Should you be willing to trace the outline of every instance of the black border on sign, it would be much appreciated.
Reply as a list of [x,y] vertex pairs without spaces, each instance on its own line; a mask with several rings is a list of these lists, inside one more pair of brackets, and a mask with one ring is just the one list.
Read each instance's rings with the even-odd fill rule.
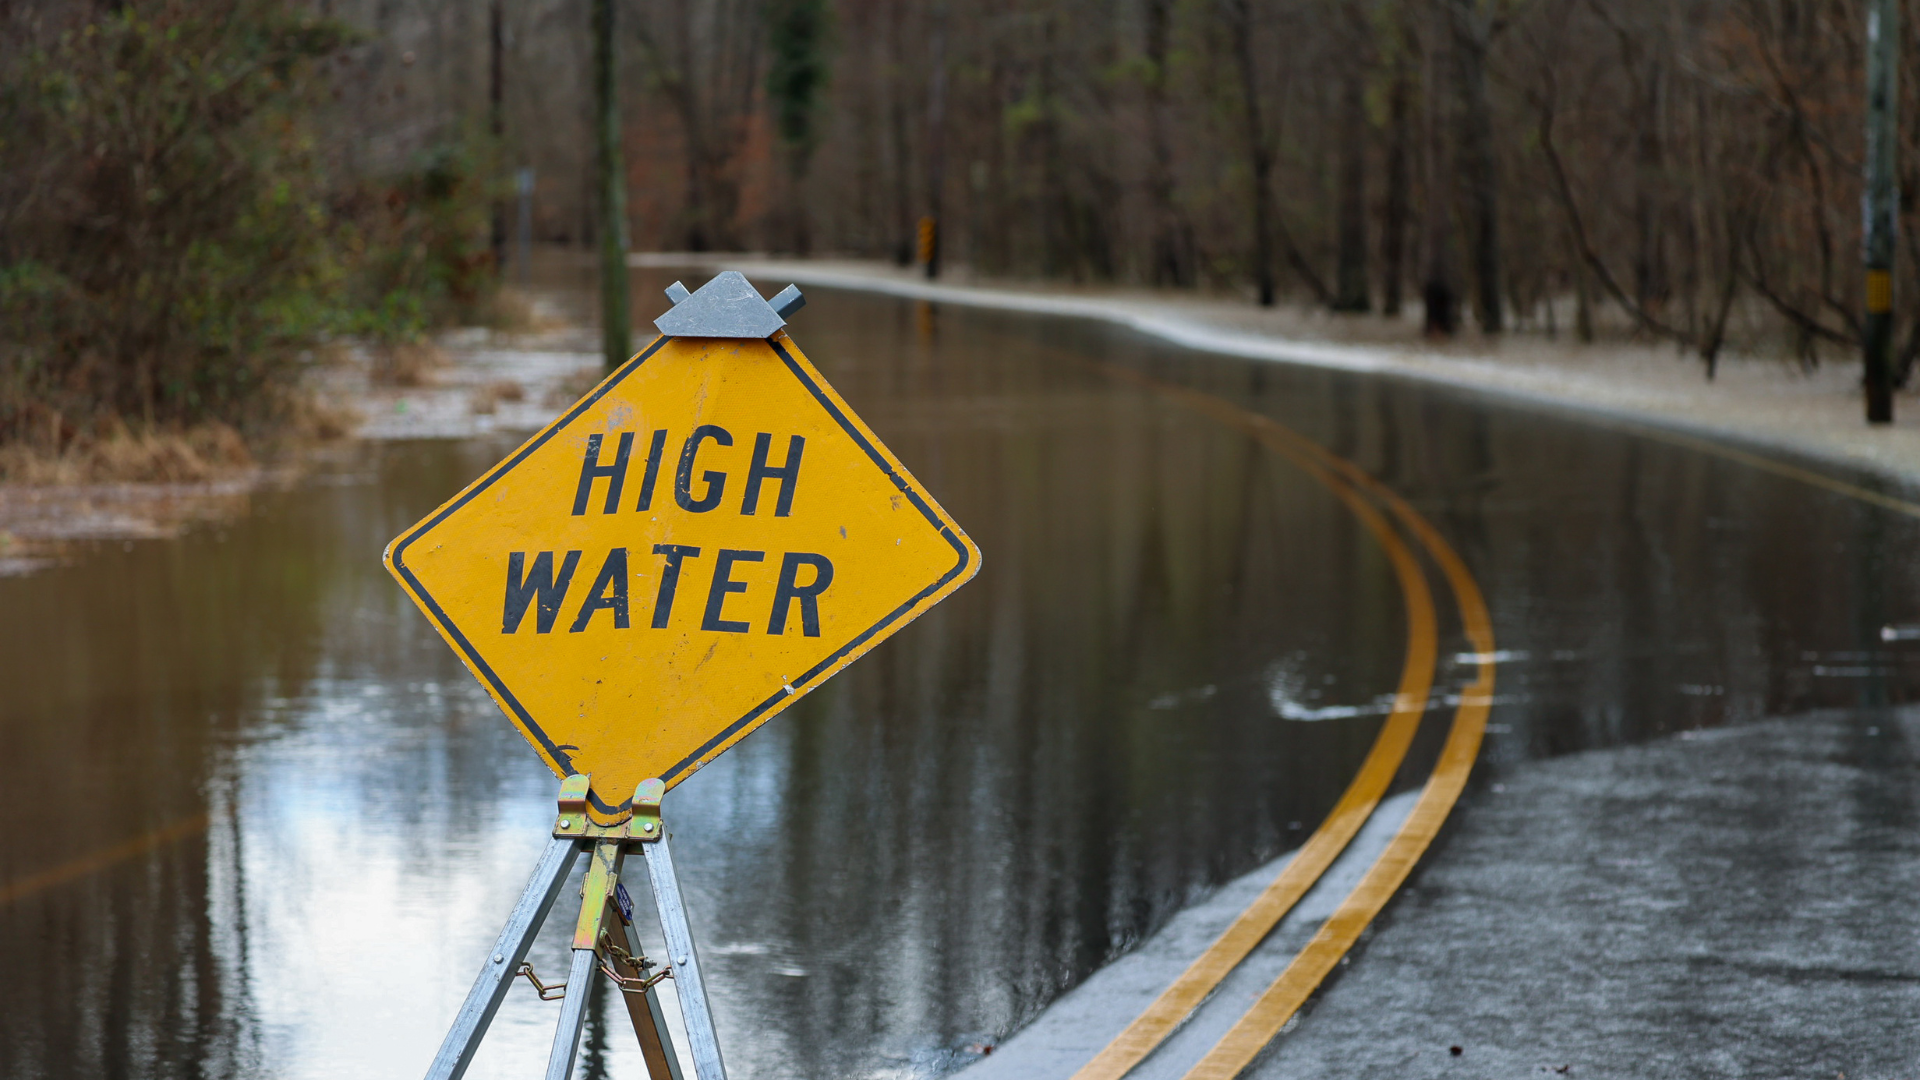
[[[697,765],[702,757],[782,704],[799,696],[842,659],[906,616],[919,604],[969,569],[971,550],[940,517],[926,500],[781,344],[770,339],[766,343],[819,404],[955,550],[959,558],[953,568],[791,682],[793,693],[781,689],[734,721],[659,777],[668,783]],[[390,561],[434,619],[523,726],[556,761],[572,773],[571,757],[555,744],[403,561],[406,549],[528,457],[631,374],[674,337],[663,336],[624,365],[584,399],[459,496],[393,543]],[[627,804],[609,805],[592,791],[588,795],[594,806],[606,814],[616,814]]]

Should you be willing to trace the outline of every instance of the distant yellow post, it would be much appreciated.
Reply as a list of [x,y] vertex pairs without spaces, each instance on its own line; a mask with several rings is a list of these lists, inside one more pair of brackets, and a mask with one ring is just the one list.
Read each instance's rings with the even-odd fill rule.
[[1873,425],[1893,421],[1892,337],[1894,328],[1892,275],[1899,195],[1896,169],[1898,84],[1898,4],[1891,0],[1871,0],[1867,7],[1867,75],[1866,188],[1863,204],[1865,291],[1863,347],[1866,420]]
[[917,260],[926,269],[929,277],[934,276],[937,271],[939,250],[938,221],[932,216],[922,216],[918,223],[918,237]]

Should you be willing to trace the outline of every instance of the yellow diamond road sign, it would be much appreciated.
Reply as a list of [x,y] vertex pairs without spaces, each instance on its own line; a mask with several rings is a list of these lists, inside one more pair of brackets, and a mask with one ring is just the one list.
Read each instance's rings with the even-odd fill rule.
[[[604,823],[621,819],[638,781],[657,776],[671,787],[967,581],[979,567],[979,551],[778,328],[784,321],[754,292],[771,337],[662,336],[486,474],[388,545],[386,565],[556,774],[590,773],[592,814]],[[738,274],[724,274],[667,314],[691,330],[729,331],[703,296],[751,287]]]

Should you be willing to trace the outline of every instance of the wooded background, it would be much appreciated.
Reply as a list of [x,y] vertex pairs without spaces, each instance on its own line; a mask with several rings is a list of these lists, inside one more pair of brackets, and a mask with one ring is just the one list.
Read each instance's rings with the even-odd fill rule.
[[[996,275],[1240,290],[1248,297],[1415,318],[1429,331],[1547,329],[1582,338],[1615,331],[1674,342],[1711,362],[1729,341],[1812,362],[1858,349],[1866,7],[1855,0],[651,0],[616,0],[629,242],[635,250],[762,250],[914,260],[919,219],[939,220],[941,265]],[[308,11],[361,28],[366,37],[331,61],[330,161],[347,176],[400,174],[451,145],[485,147],[501,202],[490,240],[505,253],[507,175],[532,167],[536,238],[585,245],[595,236],[589,6],[577,0],[318,0]],[[1911,194],[1920,188],[1920,78],[1901,85],[1901,220],[1895,353],[1902,378],[1920,346],[1908,302],[1920,263]],[[1920,0],[1906,0],[1901,55],[1914,57]]]

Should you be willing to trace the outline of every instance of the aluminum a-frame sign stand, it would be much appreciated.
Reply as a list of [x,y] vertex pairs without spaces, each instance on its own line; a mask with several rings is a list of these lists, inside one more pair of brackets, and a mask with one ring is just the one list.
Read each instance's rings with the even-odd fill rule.
[[[697,1080],[725,1080],[721,1054],[659,808],[665,792],[968,581],[980,566],[979,550],[822,377],[782,329],[804,300],[792,285],[767,302],[740,273],[724,271],[692,294],[677,282],[666,292],[675,305],[655,322],[662,335],[536,435],[387,547],[386,565],[541,758],[563,779],[552,839],[427,1074],[431,1080],[460,1078],[517,973],[563,1002],[547,1077],[570,1077],[596,967],[620,986],[653,1080],[680,1080],[679,1064],[659,1006],[658,983],[669,978],[680,1001]],[[540,984],[524,956],[580,855],[591,854],[565,988]],[[641,951],[621,870],[633,847],[642,851],[669,955],[659,973]]]

